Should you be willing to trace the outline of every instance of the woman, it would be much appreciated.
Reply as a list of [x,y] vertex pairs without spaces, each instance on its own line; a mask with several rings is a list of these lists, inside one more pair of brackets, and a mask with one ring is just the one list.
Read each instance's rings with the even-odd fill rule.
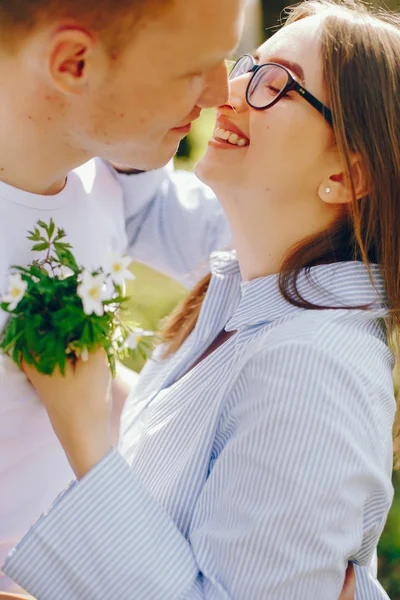
[[292,11],[286,25],[251,57],[241,58],[231,74],[230,104],[219,108],[215,132],[206,156],[197,167],[197,173],[218,195],[232,228],[236,252],[219,252],[212,258],[212,278],[203,281],[170,321],[164,334],[167,344],[159,347],[144,371],[134,399],[128,403],[123,417],[121,454],[112,449],[108,436],[107,371],[103,355],[97,354],[66,377],[42,378],[29,370],[78,479],[57,501],[9,556],[4,571],[40,600],[91,598],[191,599],[208,598],[336,600],[340,596],[348,560],[356,564],[357,598],[387,598],[368,570],[391,503],[392,426],[395,409],[391,376],[393,358],[387,343],[400,319],[400,124],[396,114],[400,87],[400,32],[394,16],[373,17],[360,5],[308,1]]

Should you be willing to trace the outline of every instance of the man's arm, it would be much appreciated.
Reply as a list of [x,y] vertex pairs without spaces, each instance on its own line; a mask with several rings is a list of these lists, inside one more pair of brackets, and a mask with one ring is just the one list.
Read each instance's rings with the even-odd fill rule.
[[134,259],[172,277],[188,288],[194,285],[208,270],[209,257],[211,253],[231,246],[231,235],[228,223],[220,205],[213,192],[196,178],[194,174],[181,171],[174,172],[171,164],[162,169],[145,173],[121,173],[113,171],[123,189],[125,217],[129,244],[128,250]]

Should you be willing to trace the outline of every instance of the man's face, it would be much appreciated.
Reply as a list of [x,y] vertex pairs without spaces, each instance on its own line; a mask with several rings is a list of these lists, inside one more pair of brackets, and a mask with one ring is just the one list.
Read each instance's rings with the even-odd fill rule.
[[201,108],[223,104],[228,98],[227,78],[224,60],[234,49],[239,40],[243,19],[244,0],[176,0],[155,20],[146,20],[134,31],[132,42],[117,56],[111,57],[104,75],[95,85],[90,85],[90,72],[86,92],[70,99],[70,108],[67,112],[69,145],[118,163],[141,169],[156,168],[166,163],[173,157],[181,140],[188,132],[190,122],[199,116]]

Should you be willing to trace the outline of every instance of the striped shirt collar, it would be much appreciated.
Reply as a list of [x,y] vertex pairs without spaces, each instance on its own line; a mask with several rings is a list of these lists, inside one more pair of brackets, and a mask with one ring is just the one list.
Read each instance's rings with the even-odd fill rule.
[[[371,270],[375,286],[371,283],[366,266],[361,262],[354,261],[330,264],[313,267],[308,272],[304,271],[300,274],[298,281],[298,288],[303,297],[310,302],[318,305],[338,308],[356,306],[369,306],[374,309],[381,309],[384,316],[386,310],[384,284],[379,265],[372,265]],[[234,312],[225,329],[229,331],[239,330],[258,325],[275,321],[304,310],[291,304],[284,299],[279,290],[277,274],[248,281],[243,281],[240,276],[240,268],[235,251],[214,252],[211,257],[211,271],[214,277],[221,279],[237,277],[240,288],[240,300]]]

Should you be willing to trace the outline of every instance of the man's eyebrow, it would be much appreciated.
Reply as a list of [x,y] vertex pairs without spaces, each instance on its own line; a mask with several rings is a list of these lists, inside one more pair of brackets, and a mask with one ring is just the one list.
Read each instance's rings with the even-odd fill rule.
[[[281,58],[275,57],[270,57],[267,62],[274,62],[283,66],[284,66],[294,73],[303,85],[305,85],[305,77],[303,68],[296,62]],[[260,55],[257,49],[256,51],[252,52],[251,54],[257,63],[260,63]]]

